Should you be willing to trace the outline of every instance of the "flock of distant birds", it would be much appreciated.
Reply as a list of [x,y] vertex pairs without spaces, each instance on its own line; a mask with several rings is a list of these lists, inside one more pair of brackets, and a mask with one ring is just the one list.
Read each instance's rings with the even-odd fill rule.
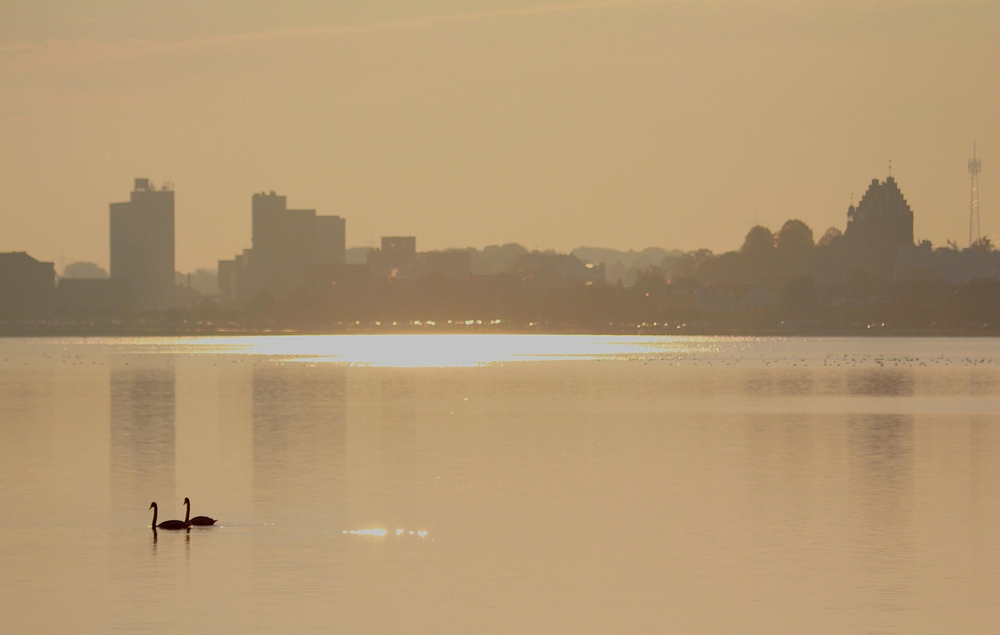
[[215,519],[205,516],[190,517],[190,500],[186,497],[183,502],[186,508],[185,520],[166,520],[157,524],[158,507],[156,502],[152,502],[149,508],[153,510],[152,527],[155,533],[156,529],[170,530],[184,530],[189,529],[193,526],[213,526],[217,521]]

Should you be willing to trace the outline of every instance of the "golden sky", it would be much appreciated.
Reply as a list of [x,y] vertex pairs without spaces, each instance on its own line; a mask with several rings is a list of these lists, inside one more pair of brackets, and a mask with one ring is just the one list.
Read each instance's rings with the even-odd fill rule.
[[178,270],[212,265],[249,246],[251,193],[271,189],[288,196],[290,205],[347,217],[348,246],[365,245],[382,235],[416,234],[420,250],[517,242],[529,247],[569,250],[578,246],[736,249],[755,221],[776,229],[788,218],[801,218],[819,235],[831,225],[843,228],[850,197],[859,198],[873,177],[885,178],[889,163],[914,211],[917,239],[968,241],[969,180],[966,165],[975,139],[983,162],[981,190],[983,232],[1000,235],[1000,2],[942,2],[534,1],[284,2],[95,0],[72,2],[5,2],[0,9],[0,251],[26,251],[42,260],[91,260],[107,266],[108,202],[127,199],[134,176],[175,182]]

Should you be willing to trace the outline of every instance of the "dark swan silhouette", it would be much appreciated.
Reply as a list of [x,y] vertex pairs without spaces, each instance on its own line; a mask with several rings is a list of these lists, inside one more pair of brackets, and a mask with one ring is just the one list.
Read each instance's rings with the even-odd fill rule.
[[216,524],[216,519],[205,516],[197,516],[193,518],[190,518],[190,500],[186,497],[184,500],[184,504],[186,508],[185,522],[193,526],[210,526]]
[[157,524],[158,507],[156,502],[152,502],[149,508],[153,510],[153,515],[152,526],[154,530],[158,528],[168,530],[177,530],[188,529],[190,525],[184,521],[176,520],[167,520]]

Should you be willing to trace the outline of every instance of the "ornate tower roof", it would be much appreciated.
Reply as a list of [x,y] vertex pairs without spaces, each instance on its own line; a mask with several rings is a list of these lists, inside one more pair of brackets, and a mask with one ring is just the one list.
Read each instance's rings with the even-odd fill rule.
[[868,218],[887,220],[893,218],[903,219],[908,218],[912,221],[913,214],[911,209],[893,177],[889,176],[884,182],[880,183],[877,179],[873,179],[867,190],[850,216],[856,221]]
[[843,236],[857,256],[865,260],[894,257],[900,247],[913,246],[913,213],[894,178],[889,176],[882,182],[874,178],[857,206],[851,205],[848,210],[848,224]]

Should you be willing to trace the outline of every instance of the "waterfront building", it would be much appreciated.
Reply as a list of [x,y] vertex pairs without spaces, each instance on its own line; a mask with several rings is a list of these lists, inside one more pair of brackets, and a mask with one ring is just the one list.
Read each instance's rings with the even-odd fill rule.
[[50,309],[56,280],[54,262],[41,262],[23,252],[0,253],[0,317],[33,317],[42,315]]
[[392,236],[381,238],[381,249],[369,251],[367,261],[373,277],[407,277],[412,276],[417,257],[416,248],[416,236]]
[[238,303],[247,301],[263,291],[280,296],[303,282],[307,271],[314,266],[344,265],[346,252],[346,220],[338,216],[319,216],[314,209],[287,209],[287,197],[271,192],[253,193],[251,206],[252,222],[251,248],[230,260],[219,260],[218,273],[220,294],[224,303]]
[[74,319],[110,318],[121,318],[130,315],[134,308],[134,290],[127,280],[100,278],[61,278],[56,288],[53,304],[54,311],[58,316]]
[[141,310],[171,307],[174,297],[175,253],[174,202],[174,192],[171,184],[166,183],[159,189],[146,178],[136,178],[129,202],[110,203],[110,279],[127,281],[132,287],[137,308]]

